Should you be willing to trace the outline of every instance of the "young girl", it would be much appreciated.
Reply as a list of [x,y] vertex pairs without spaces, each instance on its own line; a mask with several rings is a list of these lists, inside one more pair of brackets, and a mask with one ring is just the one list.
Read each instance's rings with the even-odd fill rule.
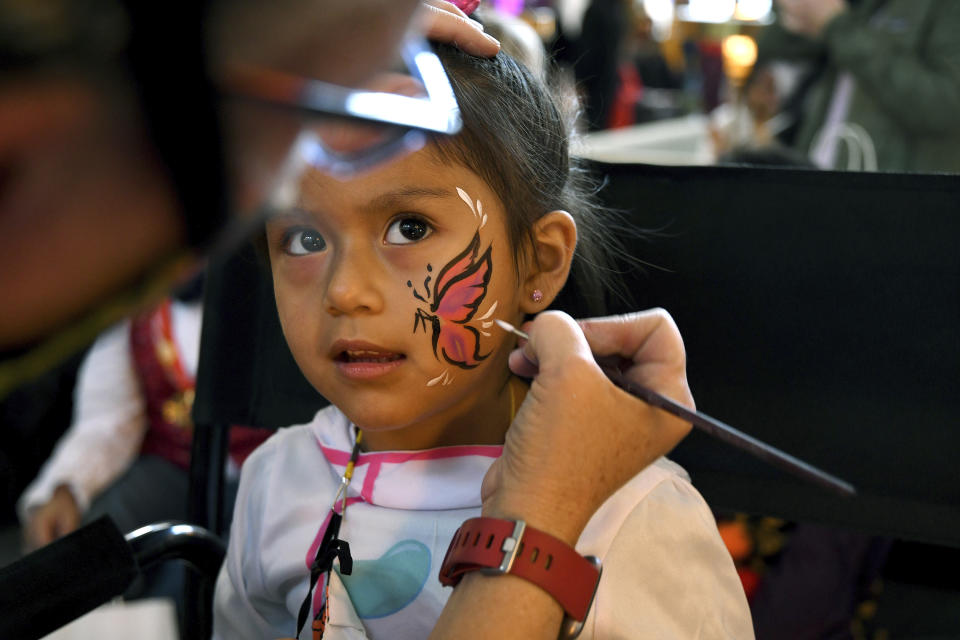
[[[345,183],[313,170],[303,178],[297,206],[268,222],[266,235],[280,319],[290,348],[307,379],[333,403],[310,423],[280,431],[248,459],[244,467],[227,558],[217,584],[214,634],[222,639],[296,636],[301,603],[315,638],[426,638],[451,592],[439,584],[438,573],[450,540],[465,519],[480,515],[482,478],[502,449],[505,434],[528,388],[506,365],[516,341],[493,323],[497,318],[519,326],[526,315],[544,311],[565,284],[577,245],[580,286],[589,293],[601,286],[586,267],[599,263],[598,226],[576,195],[577,174],[571,170],[566,124],[555,102],[532,75],[509,58],[478,59],[448,47],[439,50],[462,111],[464,130],[453,139],[435,140],[416,153]],[[707,507],[679,467],[663,459],[642,472],[600,507],[581,535],[575,550],[601,559],[603,572],[581,637],[752,637],[746,600]],[[348,576],[343,555],[311,585],[310,567],[335,538],[348,542],[352,566]]]

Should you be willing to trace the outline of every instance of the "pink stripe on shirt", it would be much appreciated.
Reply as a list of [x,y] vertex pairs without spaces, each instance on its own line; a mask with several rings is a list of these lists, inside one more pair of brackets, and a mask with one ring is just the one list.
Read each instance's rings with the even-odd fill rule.
[[373,504],[373,498],[372,494],[376,480],[382,468],[382,463],[378,461],[371,463],[367,470],[363,485],[361,491],[361,497],[370,504]]

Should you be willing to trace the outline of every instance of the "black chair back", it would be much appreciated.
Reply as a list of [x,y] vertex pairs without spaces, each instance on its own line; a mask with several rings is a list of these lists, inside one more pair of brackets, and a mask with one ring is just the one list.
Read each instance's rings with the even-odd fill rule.
[[636,269],[626,275],[640,307],[663,306],[674,316],[686,341],[690,384],[701,410],[856,484],[861,496],[848,501],[801,482],[697,432],[682,443],[673,457],[688,469],[701,492],[716,507],[844,525],[902,538],[960,546],[960,481],[956,460],[960,444],[960,316],[960,179],[952,176],[840,173],[782,169],[597,165],[609,182],[602,193],[608,203],[625,211],[636,226],[657,231],[646,240],[631,242],[633,255],[659,268]]

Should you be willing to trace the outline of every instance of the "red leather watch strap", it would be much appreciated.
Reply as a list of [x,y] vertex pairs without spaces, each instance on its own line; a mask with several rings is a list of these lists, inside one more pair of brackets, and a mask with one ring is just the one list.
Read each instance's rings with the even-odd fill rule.
[[579,621],[586,619],[601,573],[594,564],[561,540],[518,521],[484,517],[466,520],[454,536],[447,551],[440,573],[440,582],[446,586],[455,586],[466,572],[477,570],[495,573],[508,573],[525,579],[542,588],[559,602],[569,617]]

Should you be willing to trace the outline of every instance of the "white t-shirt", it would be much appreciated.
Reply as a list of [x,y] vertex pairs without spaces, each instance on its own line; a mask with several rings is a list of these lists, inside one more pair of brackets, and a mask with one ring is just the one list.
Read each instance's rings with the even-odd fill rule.
[[[353,559],[352,576],[331,575],[325,638],[426,638],[452,591],[439,585],[438,572],[448,544],[461,522],[480,513],[480,485],[485,472],[503,449],[499,446],[457,446],[410,452],[378,452],[359,455],[339,538],[348,541]],[[582,554],[592,554],[603,560],[603,574],[581,638],[753,638],[748,606],[732,561],[719,536],[711,512],[678,465],[661,458],[613,495],[593,516],[575,548]],[[216,584],[214,637],[226,640],[295,636],[296,617],[309,585],[309,570],[353,442],[355,429],[337,408],[331,406],[319,412],[311,423],[281,430],[249,457],[243,467],[227,557]],[[317,586],[313,601],[316,608],[323,587]]]

